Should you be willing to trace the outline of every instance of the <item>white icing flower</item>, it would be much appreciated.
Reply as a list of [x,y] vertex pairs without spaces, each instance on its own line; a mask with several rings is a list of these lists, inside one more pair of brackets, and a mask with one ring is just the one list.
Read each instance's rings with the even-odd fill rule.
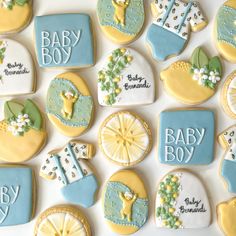
[[221,80],[221,79],[218,72],[216,71],[210,71],[209,76],[209,80],[213,82],[212,83],[216,84],[217,82]]
[[[0,47],[0,49],[8,47],[7,46],[7,42],[5,41],[0,41],[1,42]],[[1,1],[2,0],[0,0],[0,1]]]
[[197,81],[199,81],[197,82],[201,85],[203,85],[205,80],[209,78],[208,77],[205,73],[207,73],[207,70],[204,68],[199,68],[201,69],[195,68],[194,71],[193,79]]
[[18,125],[23,126],[30,124],[30,120],[28,114],[24,114],[22,115],[21,113],[19,116],[18,114],[17,121]]
[[6,8],[10,7],[13,3],[13,0],[0,0],[0,7],[2,8]]
[[16,136],[20,134],[20,133],[24,131],[21,125],[22,124],[20,124],[15,121],[11,121],[10,125],[8,127],[8,131],[12,132],[13,135]]

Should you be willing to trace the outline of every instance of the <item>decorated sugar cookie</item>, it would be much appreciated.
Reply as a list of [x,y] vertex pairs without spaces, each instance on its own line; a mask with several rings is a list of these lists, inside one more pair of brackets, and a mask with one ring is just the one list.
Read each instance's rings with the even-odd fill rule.
[[34,214],[35,206],[35,182],[33,170],[29,167],[21,165],[22,166],[12,165],[0,165],[0,227],[5,226],[9,226],[23,224],[28,223],[32,218]]
[[235,39],[236,31],[236,27],[235,23],[236,17],[236,2],[233,0],[227,0],[220,8],[217,13],[215,21],[214,36],[216,44],[217,47],[220,53],[224,58],[233,63],[236,63],[236,43]]
[[19,102],[14,100],[5,102],[4,109],[4,119],[0,123],[0,160],[8,162],[22,162],[30,159],[34,156],[41,150],[45,143],[47,135],[44,127],[43,120],[41,113],[36,104],[32,100],[28,99],[23,104]]
[[94,153],[94,149],[92,145],[84,143],[74,140],[72,140],[61,149],[51,151],[48,155],[44,160],[40,170],[40,175],[46,179],[51,180],[56,179],[62,187],[61,189],[62,193],[66,200],[72,203],[80,205],[84,207],[89,207],[93,205],[95,201],[95,195],[98,188],[98,183],[96,177],[93,172],[91,168],[87,164],[88,160],[92,159]]
[[143,0],[99,0],[97,5],[97,9],[98,17],[101,28],[107,37],[116,43],[121,44],[126,44],[130,43],[136,39],[140,33],[142,29],[144,22],[145,17]]
[[190,36],[190,31],[196,32],[201,30],[207,25],[207,21],[202,12],[199,5],[197,1],[173,0],[155,0],[152,4],[152,9],[154,20],[148,30],[147,37],[147,41],[148,45],[151,49],[154,59],[159,60],[165,60],[171,56],[177,55],[181,53],[185,47]]
[[33,0],[1,0],[0,3],[0,34],[3,34],[16,33],[22,30],[29,24],[32,17],[33,9],[32,4]]
[[103,197],[104,217],[106,222],[113,232],[123,235],[132,234],[139,230],[146,223],[148,216],[148,202],[149,204],[148,196],[144,184],[138,175],[134,171],[128,170],[121,170],[112,175],[108,181],[104,189]]
[[143,105],[153,103],[155,98],[155,87],[154,76],[152,70],[150,66],[141,55],[132,49],[124,48],[119,48],[110,53],[102,67],[98,73],[98,96],[99,104],[103,106],[111,106],[115,107],[137,105]]
[[150,151],[152,146],[152,138],[151,131],[147,123],[143,120],[137,115],[133,113],[126,111],[119,111],[121,112],[114,113],[108,117],[106,119],[102,124],[99,131],[99,146],[101,150],[105,157],[112,161],[116,164],[124,166],[132,166],[142,161]]
[[233,198],[226,202],[222,202],[217,205],[217,217],[218,223],[220,227],[226,236],[235,236],[236,234],[236,229],[235,225],[234,220],[236,216],[236,198]]
[[80,76],[76,74],[71,72],[67,72],[59,75],[51,82],[48,90],[46,107],[47,113],[49,119],[58,130],[63,134],[70,137],[75,137],[80,135],[87,130],[90,126],[93,119],[94,108],[93,99],[87,86]]
[[91,231],[90,226],[87,220],[81,211],[74,206],[66,205],[58,205],[60,206],[55,206],[48,209],[43,212],[38,218],[36,223],[34,232],[33,236],[65,236],[63,235],[70,236],[91,236]]
[[86,14],[57,14],[51,15],[39,16],[35,17],[35,36],[36,50],[39,66],[45,68],[80,68],[89,67],[93,65],[95,61],[94,56],[94,49],[93,47],[94,43],[90,16]]
[[9,39],[0,39],[0,96],[18,95],[34,93],[35,89],[35,83],[36,75],[34,67],[33,59],[28,51],[24,46],[17,42]]
[[216,56],[211,58],[209,58],[202,48],[199,47],[194,50],[190,62],[178,61],[172,64],[166,69],[161,72],[161,80],[163,81],[165,89],[168,93],[179,101],[185,104],[192,105],[200,104],[207,100],[215,94],[218,84],[222,78],[222,67],[220,59]]
[[214,155],[214,144],[215,136],[214,132],[215,126],[214,113],[208,110],[192,109],[186,110],[168,110],[161,113],[159,119],[158,131],[159,135],[158,142],[158,156],[161,163],[172,165],[205,165],[209,164],[213,161]]
[[200,180],[193,174],[185,170],[174,170],[166,175],[159,184],[156,199],[155,215],[157,228],[184,229],[196,229],[208,227],[211,223],[211,210],[207,194],[205,189]]

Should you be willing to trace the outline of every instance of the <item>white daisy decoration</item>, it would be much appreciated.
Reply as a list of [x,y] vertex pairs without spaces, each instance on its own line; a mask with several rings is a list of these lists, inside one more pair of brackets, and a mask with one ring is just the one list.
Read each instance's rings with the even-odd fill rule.
[[210,71],[209,76],[208,80],[209,79],[211,81],[213,81],[211,82],[215,84],[221,80],[219,73],[216,71]]
[[19,114],[17,118],[17,123],[21,125],[21,126],[25,126],[30,124],[30,122],[31,122],[29,117],[28,114],[22,114],[24,115],[20,114]]
[[13,4],[13,0],[0,0],[0,7],[3,8],[8,8]]
[[15,136],[17,136],[24,131],[21,125],[15,121],[11,121],[10,125],[8,127],[8,131],[13,132],[11,133]]

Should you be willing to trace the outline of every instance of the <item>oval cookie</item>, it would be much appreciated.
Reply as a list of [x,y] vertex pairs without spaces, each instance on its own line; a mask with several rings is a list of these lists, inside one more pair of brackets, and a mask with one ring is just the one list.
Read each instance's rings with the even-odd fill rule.
[[5,102],[4,109],[4,120],[0,121],[0,159],[4,161],[11,162],[22,162],[30,159],[34,156],[41,150],[45,143],[47,135],[44,127],[42,115],[35,103],[32,100],[28,99],[22,104],[16,101],[9,101]]
[[140,33],[142,29],[144,22],[145,17],[143,0],[99,0],[97,6],[97,12],[99,21],[101,28],[107,37],[117,44],[126,44],[130,43],[135,40]]
[[65,205],[58,205],[60,206],[55,206],[44,211],[38,218],[36,223],[34,232],[34,236],[60,236],[58,235],[75,236],[80,235],[87,236],[91,236],[91,231],[90,226],[87,220],[81,211],[78,210],[75,206]]
[[32,0],[2,0],[0,3],[0,34],[3,34],[16,33],[20,31],[26,27],[29,24],[32,17],[33,10],[32,7]]
[[124,166],[132,166],[142,161],[150,151],[152,144],[152,140],[151,131],[148,126],[148,124],[135,114],[127,111],[122,111],[113,114],[108,117],[102,124],[99,131],[99,146],[105,157],[112,161],[116,164]]
[[219,57],[215,56],[216,57],[209,58],[202,48],[199,47],[194,50],[190,62],[178,61],[172,64],[166,69],[161,72],[161,80],[163,81],[165,89],[168,93],[179,101],[185,104],[192,105],[200,104],[207,100],[214,95],[216,91],[217,85],[220,81],[222,77],[222,66]]
[[24,46],[17,42],[10,39],[1,39],[0,42],[0,97],[5,96],[16,95],[29,94],[35,91],[36,78],[36,74],[32,57],[29,52]]
[[224,58],[233,63],[236,63],[236,43],[235,39],[236,31],[235,23],[236,15],[236,2],[233,0],[228,0],[222,5],[218,11],[215,21],[214,36],[217,48],[218,48],[219,52]]
[[183,169],[179,170],[175,170],[169,173],[163,178],[159,184],[156,199],[155,215],[157,228],[184,229],[195,229],[204,228],[209,226],[211,222],[211,210],[207,194],[205,189],[200,180],[193,174]]
[[106,58],[98,74],[98,100],[100,105],[104,106],[121,107],[137,105],[144,105],[153,103],[155,98],[155,87],[154,76],[151,67],[147,61],[138,53],[132,49],[128,48],[119,48],[110,53]]
[[120,234],[132,234],[139,230],[143,226],[147,220],[148,216],[148,202],[149,204],[148,196],[143,183],[139,176],[134,171],[128,170],[121,170],[112,175],[108,181],[104,189],[103,197],[104,217],[107,223],[113,232]]
[[89,128],[93,119],[94,110],[94,106],[93,99],[87,86],[80,76],[74,73],[68,72],[63,74],[58,75],[50,84],[47,94],[47,101],[46,105],[47,113],[49,119],[52,123],[60,132],[66,136],[73,137],[79,136]]

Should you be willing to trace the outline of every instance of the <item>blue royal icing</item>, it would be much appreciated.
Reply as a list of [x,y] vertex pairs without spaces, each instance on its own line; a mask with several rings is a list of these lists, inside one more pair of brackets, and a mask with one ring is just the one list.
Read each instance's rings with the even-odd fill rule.
[[227,160],[223,160],[221,172],[222,177],[225,179],[228,185],[228,188],[229,192],[234,193],[236,193],[236,180],[235,176],[236,170],[236,163],[235,161]]
[[202,110],[178,110],[174,111],[165,111],[160,114],[159,127],[159,141],[158,154],[160,162],[165,164],[176,165],[205,165],[209,164],[213,161],[214,155],[214,129],[215,127],[214,114],[212,111]]
[[21,167],[0,167],[0,226],[9,226],[13,225],[24,224],[30,221],[32,216],[33,206],[33,174],[31,168]]
[[38,62],[41,67],[86,67],[90,66],[94,64],[93,38],[91,26],[91,20],[89,15],[85,14],[58,14],[54,15],[50,15],[40,16],[35,17],[35,33],[36,47]]

